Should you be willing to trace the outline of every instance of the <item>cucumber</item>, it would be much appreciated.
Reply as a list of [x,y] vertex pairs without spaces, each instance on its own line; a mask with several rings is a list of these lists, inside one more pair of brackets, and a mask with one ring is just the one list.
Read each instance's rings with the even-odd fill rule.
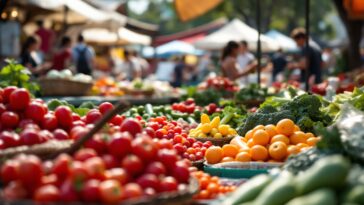
[[165,113],[167,114],[171,114],[172,113],[172,109],[170,108],[165,108]]
[[141,115],[143,115],[145,111],[144,108],[144,106],[140,105],[139,107],[138,105],[137,112]]
[[230,114],[225,115],[220,122],[220,124],[226,124],[233,118],[234,114],[232,113],[228,113]]
[[260,193],[256,198],[256,199],[253,204],[256,205],[280,205],[284,204],[289,201],[295,197],[296,197],[297,192],[295,184],[293,175],[290,173],[286,172],[281,174]]
[[351,167],[349,161],[340,155],[336,155],[327,157],[320,159],[310,168],[297,177],[297,182],[298,190],[300,195],[308,193],[317,189],[326,187],[333,188],[337,188],[343,186],[345,182]]
[[150,116],[154,113],[153,108],[154,107],[150,104],[146,104],[145,107],[145,112]]
[[357,185],[349,190],[347,194],[345,195],[344,200],[346,202],[362,204],[364,204],[364,185]]
[[191,117],[188,117],[187,120],[190,124],[195,123],[197,122]]
[[306,195],[301,196],[293,199],[286,204],[287,205],[333,205],[337,204],[337,202],[334,191],[330,189],[326,188],[322,188],[324,189],[319,189],[310,193]]
[[177,119],[182,118],[183,120],[184,116],[182,113],[180,113],[172,112],[171,115],[174,120],[179,120]]
[[136,114],[134,113],[138,113],[138,112],[137,108],[134,107],[129,110],[131,115]]
[[255,177],[254,177],[245,183],[240,186],[228,197],[223,201],[223,205],[235,205],[247,202],[254,200],[265,187],[272,181],[272,177],[268,175],[259,175]]

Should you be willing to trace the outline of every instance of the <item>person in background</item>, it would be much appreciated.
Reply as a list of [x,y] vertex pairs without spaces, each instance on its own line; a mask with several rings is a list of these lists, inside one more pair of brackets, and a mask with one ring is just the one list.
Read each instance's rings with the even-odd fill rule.
[[255,57],[248,49],[248,45],[247,41],[241,41],[240,44],[240,48],[239,53],[237,57],[237,61],[239,65],[239,68],[241,71],[248,67],[250,64],[254,63]]
[[94,66],[94,60],[95,54],[93,48],[87,45],[84,41],[84,37],[80,34],[77,39],[77,43],[73,49],[72,52],[72,59],[74,63],[76,66],[76,72],[78,73],[82,73],[88,75],[92,75],[92,71]]
[[47,60],[50,56],[53,43],[54,45],[55,36],[54,32],[51,30],[44,27],[44,23],[43,20],[37,20],[36,23],[38,27],[37,31],[34,33],[39,36],[41,40],[40,47],[40,51],[42,55],[42,60]]
[[181,87],[183,83],[185,80],[185,76],[184,74],[187,67],[186,62],[186,56],[184,55],[179,58],[177,58],[177,62],[174,68],[173,76],[173,80],[171,84],[174,87]]
[[64,36],[61,40],[60,46],[58,51],[57,51],[53,57],[53,64],[52,68],[58,70],[62,70],[68,68],[71,64],[71,46],[72,42],[70,37],[68,36]]
[[[306,39],[310,37],[306,34],[306,30],[303,28],[297,28],[292,31],[291,36],[294,40],[299,48],[301,48],[301,59],[297,62],[292,63],[288,66],[291,70],[297,68],[301,70],[301,82],[305,82],[305,72],[308,72],[309,80],[309,84],[314,84],[312,83],[318,84],[322,82],[322,75],[321,62],[322,64],[321,56],[321,52],[319,48],[311,43],[311,41],[309,42],[308,49],[306,49]],[[306,56],[307,52],[309,56],[309,60],[307,63]]]
[[211,53],[206,53],[200,58],[197,67],[198,77],[198,81],[203,81],[204,79],[209,73],[210,72],[214,71],[214,66],[211,59]]
[[141,74],[142,78],[148,77],[147,76],[149,72],[149,67],[150,69],[149,63],[145,59],[140,56],[138,52],[134,50],[134,51],[131,52],[133,59],[138,66],[139,66],[141,70]]
[[124,61],[121,66],[121,68],[116,70],[116,75],[118,80],[126,80],[124,79],[131,81],[138,78],[141,78],[142,74],[141,69],[139,65],[133,58],[131,54],[128,50],[124,50]]
[[21,52],[20,55],[20,63],[26,67],[32,72],[34,76],[37,76],[42,73],[50,67],[50,63],[44,63],[43,65],[38,52],[39,51],[40,39],[36,36],[29,36],[31,37],[27,37],[27,38],[22,46]]
[[335,70],[336,62],[337,60],[332,48],[328,47],[324,49],[322,53],[322,58],[324,70],[324,72],[327,76],[333,74]]
[[280,47],[275,54],[273,56],[271,61],[272,61],[273,70],[272,71],[272,82],[275,82],[278,74],[284,71],[287,65],[287,61],[284,54],[282,49]]
[[233,41],[229,41],[225,47],[223,49],[221,59],[222,75],[232,80],[235,80],[241,77],[246,76],[255,69],[257,65],[256,62],[252,62],[243,69],[240,68],[240,64],[237,61],[238,56],[240,52],[240,46],[237,42]]

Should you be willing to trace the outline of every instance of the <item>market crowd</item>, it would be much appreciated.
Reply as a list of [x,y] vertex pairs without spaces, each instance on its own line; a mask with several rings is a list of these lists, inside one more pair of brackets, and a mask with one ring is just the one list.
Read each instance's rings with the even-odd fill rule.
[[[249,49],[248,41],[237,42],[233,41],[228,42],[219,54],[207,52],[198,58],[196,62],[192,64],[188,62],[188,55],[179,56],[169,59],[159,60],[159,63],[150,63],[156,61],[143,59],[135,50],[124,49],[122,53],[123,60],[118,59],[113,56],[110,48],[103,51],[108,69],[99,72],[95,52],[92,46],[86,43],[84,37],[80,34],[75,42],[68,36],[63,36],[60,40],[56,41],[56,37],[53,31],[44,27],[42,21],[37,21],[38,29],[32,36],[27,37],[22,46],[19,61],[31,71],[35,77],[43,75],[52,69],[59,70],[70,69],[75,73],[81,73],[98,77],[102,73],[112,77],[118,80],[130,80],[148,77],[152,75],[158,79],[158,75],[169,75],[166,77],[173,87],[180,87],[184,85],[196,84],[212,73],[219,73],[224,76],[243,84],[249,83],[249,76],[257,70],[257,61],[253,53]],[[261,69],[264,73],[269,75],[268,80],[270,83],[278,81],[290,80],[290,79],[304,82],[307,71],[310,84],[317,84],[322,82],[324,76],[330,75],[334,73],[337,60],[332,48],[326,48],[322,50],[316,43],[311,40],[308,47],[306,47],[306,40],[311,38],[306,33],[305,29],[301,28],[297,28],[292,31],[291,36],[296,43],[299,51],[292,53],[286,53],[281,49],[264,58],[261,65]],[[172,62],[172,67],[169,73],[163,66],[163,61]],[[309,61],[305,58],[309,55]]]

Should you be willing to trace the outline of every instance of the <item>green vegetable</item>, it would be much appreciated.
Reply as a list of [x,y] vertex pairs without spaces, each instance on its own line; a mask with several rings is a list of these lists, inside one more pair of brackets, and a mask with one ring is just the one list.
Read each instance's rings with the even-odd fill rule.
[[343,157],[339,155],[335,155],[320,159],[310,168],[297,177],[296,182],[298,189],[299,194],[305,194],[320,188],[330,187],[331,188],[337,188],[343,186],[350,170],[350,164],[348,160]]
[[88,112],[90,110],[89,108],[81,107],[77,108],[73,105],[68,103],[69,102],[64,101],[56,100],[58,99],[54,99],[50,101],[47,104],[49,110],[53,110],[53,111],[59,106],[63,105],[68,107],[75,113],[76,113],[81,116],[85,116]]
[[295,197],[297,193],[297,192],[293,175],[288,172],[285,173],[280,175],[265,188],[256,198],[253,204],[258,205],[280,205],[284,204]]
[[362,185],[358,185],[351,188],[345,196],[344,201],[347,202],[360,204],[364,204],[364,185],[360,184]]
[[220,122],[220,124],[228,124],[230,121],[234,116],[234,114],[232,113],[228,113],[230,114],[225,115]]
[[204,106],[209,104],[212,103],[218,104],[219,102],[222,98],[223,94],[213,89],[209,89],[202,91],[198,91],[196,87],[188,87],[187,89],[186,87],[187,93],[188,94],[181,99],[193,98],[195,101],[196,105],[199,105]]
[[235,100],[239,103],[245,103],[243,102],[254,100],[258,101],[262,101],[271,94],[268,93],[268,88],[264,88],[257,84],[251,83],[253,84],[250,84],[246,87],[239,90],[235,95]]
[[145,112],[149,115],[151,116],[154,112],[153,107],[151,104],[146,104],[145,107]]
[[330,189],[326,188],[322,188],[324,189],[319,189],[312,192],[306,195],[301,196],[293,199],[286,204],[287,205],[333,205],[337,204],[337,202],[334,191]]
[[254,177],[245,183],[240,186],[228,197],[223,201],[223,205],[235,205],[254,200],[265,187],[272,181],[272,177],[268,175],[259,175]]
[[39,86],[32,80],[31,79],[31,74],[29,70],[22,65],[17,63],[15,60],[12,60],[6,59],[7,65],[3,67],[0,71],[0,87],[15,86],[25,88],[33,94],[36,94],[39,90]]

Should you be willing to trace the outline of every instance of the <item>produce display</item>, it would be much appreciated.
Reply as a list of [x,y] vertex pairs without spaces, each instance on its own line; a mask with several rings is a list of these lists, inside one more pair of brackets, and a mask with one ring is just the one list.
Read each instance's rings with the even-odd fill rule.
[[104,77],[95,81],[92,88],[91,93],[92,95],[109,96],[122,96],[126,93],[124,91],[120,90],[116,81],[115,81],[111,78]]
[[65,69],[61,71],[55,70],[50,70],[45,77],[49,79],[65,79],[69,80],[82,82],[89,83],[93,80],[91,76],[80,73],[73,75],[71,70]]
[[222,120],[221,121],[219,116],[215,117],[210,121],[210,117],[206,114],[202,114],[201,117],[201,122],[195,129],[191,129],[189,133],[189,136],[196,138],[207,138],[209,137],[217,139],[223,138],[227,138],[235,136],[237,134],[236,130],[230,127],[229,125],[225,124],[224,119]]
[[295,154],[308,149],[316,144],[321,139],[315,136],[311,133],[303,133],[300,129],[291,119],[282,119],[275,125],[270,124],[265,126],[261,125],[256,126],[254,129],[248,131],[244,137],[236,137],[230,141],[230,143],[221,147],[213,146],[206,150],[205,159],[210,164],[214,164],[222,162],[238,161],[239,162],[261,161],[276,162],[281,162],[286,160],[290,155]]

